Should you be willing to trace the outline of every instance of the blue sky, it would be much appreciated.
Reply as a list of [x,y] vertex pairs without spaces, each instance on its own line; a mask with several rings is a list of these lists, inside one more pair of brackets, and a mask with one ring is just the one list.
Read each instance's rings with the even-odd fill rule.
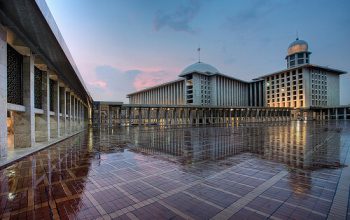
[[[296,0],[292,1],[262,0],[207,0],[203,1],[191,0],[98,0],[46,0],[49,7],[91,94],[95,100],[127,101],[126,94],[153,85],[175,79],[185,67],[197,61],[197,46],[201,46],[201,60],[214,66],[222,73],[246,80],[286,68],[285,57],[288,45],[295,40],[297,31],[300,39],[307,40],[311,53],[311,63],[339,69],[350,72],[350,12],[350,1],[346,0]],[[341,77],[341,104],[350,104],[350,73]]]

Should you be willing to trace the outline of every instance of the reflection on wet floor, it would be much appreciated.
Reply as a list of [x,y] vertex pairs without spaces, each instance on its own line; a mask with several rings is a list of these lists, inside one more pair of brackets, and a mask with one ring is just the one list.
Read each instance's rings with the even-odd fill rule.
[[[328,122],[287,122],[249,123],[228,127],[131,127],[96,129],[80,134],[26,158],[0,171],[1,177],[0,218],[23,219],[63,219],[67,218],[92,219],[103,217],[134,219],[168,219],[172,218],[197,219],[215,218],[220,219],[268,218],[321,219],[327,218],[336,194],[342,171],[346,169],[350,143],[350,123],[345,121],[332,121]],[[344,215],[348,214],[345,208]]]

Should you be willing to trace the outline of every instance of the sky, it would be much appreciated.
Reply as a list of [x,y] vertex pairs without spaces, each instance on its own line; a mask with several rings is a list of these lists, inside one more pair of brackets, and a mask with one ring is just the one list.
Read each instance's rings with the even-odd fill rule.
[[[350,72],[350,1],[346,0],[234,0],[175,0],[59,0],[46,0],[52,14],[60,30],[89,91],[94,100],[129,102],[125,95],[141,89],[176,79],[185,67],[198,61],[197,47],[201,47],[201,61],[215,66],[221,73],[248,81],[256,77],[287,68],[285,58],[288,46],[297,37],[308,42],[311,53],[310,63]],[[340,76],[341,104],[350,104],[350,73]]]

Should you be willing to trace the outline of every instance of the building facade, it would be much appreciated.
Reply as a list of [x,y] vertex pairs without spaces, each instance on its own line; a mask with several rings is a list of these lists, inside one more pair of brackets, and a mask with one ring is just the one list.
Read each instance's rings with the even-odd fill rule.
[[91,118],[92,99],[87,90],[76,66],[47,6],[45,1],[20,1],[0,1],[0,123],[0,157],[6,157],[9,151],[15,151],[19,149],[23,152],[31,152],[31,149],[38,149],[73,135],[85,129]]
[[258,79],[251,82],[248,82],[222,74],[214,67],[208,64],[202,62],[198,62],[189,66],[182,71],[180,75],[180,79],[142,90],[128,95],[130,105],[131,104],[149,104],[172,105],[189,105],[212,106],[265,106],[265,97],[262,92],[264,89],[264,85],[263,80]]
[[327,67],[311,64],[310,63],[310,56],[311,52],[308,51],[308,43],[298,39],[291,44],[290,44],[286,58],[287,64],[287,69],[266,75],[259,78],[260,80],[264,80],[266,87],[265,96],[267,107],[284,107],[301,108],[320,107],[339,106],[340,102],[339,75],[347,73],[343,71]]
[[212,106],[226,106],[257,107],[261,106],[272,107],[306,108],[315,107],[320,107],[339,106],[340,95],[339,84],[339,75],[347,73],[343,71],[318,65],[310,64],[310,54],[307,42],[297,39],[289,45],[286,58],[287,64],[287,69],[283,70],[256,78],[251,81],[245,81],[223,74],[216,68],[211,65],[202,62],[198,62],[187,67],[179,75],[180,79],[135,92],[127,95],[130,104],[144,104],[177,105]]

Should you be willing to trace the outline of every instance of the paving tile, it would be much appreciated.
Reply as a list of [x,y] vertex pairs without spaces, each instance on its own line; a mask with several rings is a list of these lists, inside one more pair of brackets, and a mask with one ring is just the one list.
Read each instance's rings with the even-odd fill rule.
[[219,216],[223,219],[264,219],[268,218],[291,219],[324,219],[335,213],[339,216],[350,219],[350,208],[348,168],[350,164],[350,122],[346,121],[315,122],[300,123],[288,122],[247,123],[232,127],[221,126],[209,127],[126,127],[115,128],[113,133],[105,129],[84,132],[20,160],[5,168],[0,169],[0,219],[109,219],[207,219]]

